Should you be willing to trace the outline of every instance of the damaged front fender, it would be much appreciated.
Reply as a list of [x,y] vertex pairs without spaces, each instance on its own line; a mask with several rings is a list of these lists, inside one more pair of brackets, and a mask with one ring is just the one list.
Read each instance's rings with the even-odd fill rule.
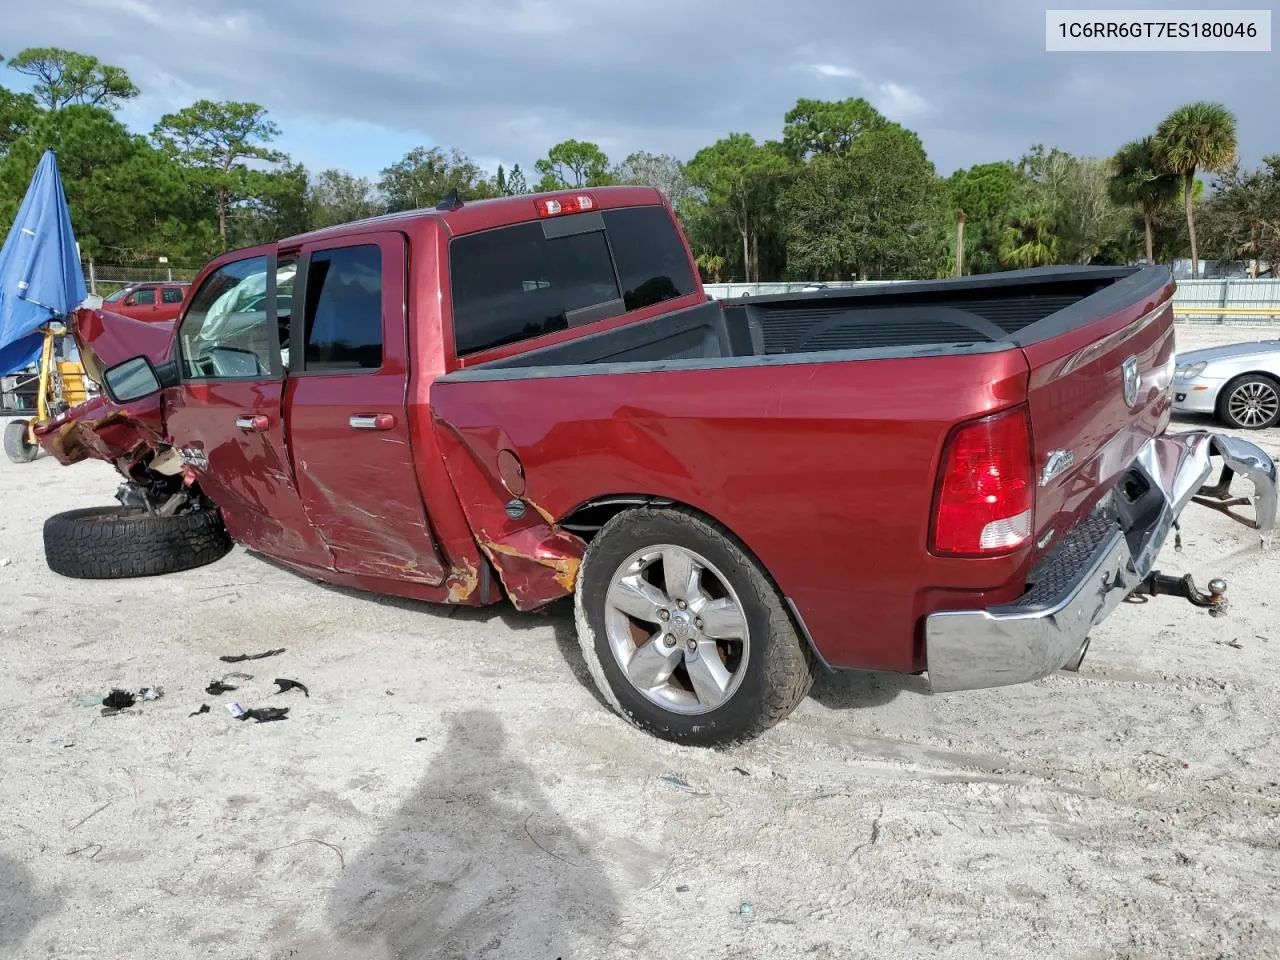
[[97,396],[33,427],[38,442],[63,465],[70,465],[86,459],[99,459],[114,464],[127,476],[135,465],[148,457],[165,442],[162,433],[161,398],[157,395],[145,399],[127,408],[116,404],[104,396]]

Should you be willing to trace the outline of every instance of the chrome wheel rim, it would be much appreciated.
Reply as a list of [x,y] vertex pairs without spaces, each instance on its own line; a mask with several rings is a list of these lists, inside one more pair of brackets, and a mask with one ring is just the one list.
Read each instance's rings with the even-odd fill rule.
[[1261,381],[1251,381],[1238,386],[1232,393],[1228,401],[1228,410],[1235,421],[1245,426],[1254,427],[1263,425],[1275,417],[1280,408],[1280,395],[1271,385]]
[[744,606],[725,576],[706,558],[687,548],[661,543],[633,553],[616,569],[605,597],[605,625],[608,642],[617,665],[630,684],[649,701],[666,710],[687,715],[705,714],[725,704],[741,685],[749,655],[749,631]]

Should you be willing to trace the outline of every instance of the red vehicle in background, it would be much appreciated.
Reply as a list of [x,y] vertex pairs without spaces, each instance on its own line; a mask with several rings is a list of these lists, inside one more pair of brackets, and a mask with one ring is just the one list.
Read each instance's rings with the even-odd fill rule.
[[[1029,681],[1080,665],[1091,629],[1131,594],[1172,593],[1219,611],[1226,585],[1160,576],[1153,565],[1188,503],[1255,507],[1247,525],[1269,536],[1276,516],[1276,464],[1254,444],[1206,432],[1168,434],[1174,369],[1173,280],[1167,267],[1067,267],[709,303],[671,209],[654,188],[613,187],[462,203],[374,218],[223,255],[205,267],[176,324],[143,323],[103,311],[79,310],[74,327],[87,367],[108,393],[36,427],[41,443],[65,464],[92,457],[112,462],[125,477],[118,505],[51,516],[44,529],[48,565],[68,577],[103,578],[171,572],[219,559],[235,541],[319,580],[401,597],[477,606],[508,599],[522,611],[574,596],[582,654],[605,699],[634,725],[679,743],[714,744],[750,737],[785,716],[808,691],[815,666],[922,673],[938,693]],[[1252,496],[1230,499],[1234,473],[1252,480]]]
[[189,282],[168,281],[131,284],[105,298],[103,309],[121,315],[150,322],[171,321],[177,317],[190,291]]

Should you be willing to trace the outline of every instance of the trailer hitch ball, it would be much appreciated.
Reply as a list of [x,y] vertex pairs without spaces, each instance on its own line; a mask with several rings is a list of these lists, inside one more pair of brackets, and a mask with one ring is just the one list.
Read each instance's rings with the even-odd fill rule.
[[1207,609],[1211,615],[1217,616],[1226,612],[1227,604],[1226,592],[1227,586],[1225,579],[1215,577],[1209,581],[1206,593],[1199,590],[1190,574],[1179,577],[1162,574],[1154,570],[1143,582],[1135,593],[1153,597],[1163,595],[1182,597],[1197,607]]

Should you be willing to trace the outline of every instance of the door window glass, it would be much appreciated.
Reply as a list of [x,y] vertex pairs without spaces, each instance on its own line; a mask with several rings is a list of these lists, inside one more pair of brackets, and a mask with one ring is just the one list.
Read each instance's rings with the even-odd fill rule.
[[179,332],[180,350],[184,376],[189,379],[223,379],[271,376],[275,368],[270,359],[274,341],[266,310],[267,284],[267,257],[259,256],[225,264],[207,277],[193,296]]
[[381,367],[383,339],[382,312],[382,260],[380,246],[372,244],[317,251],[311,254],[307,275],[305,323],[306,335],[304,365],[305,371],[360,369],[372,370]]

